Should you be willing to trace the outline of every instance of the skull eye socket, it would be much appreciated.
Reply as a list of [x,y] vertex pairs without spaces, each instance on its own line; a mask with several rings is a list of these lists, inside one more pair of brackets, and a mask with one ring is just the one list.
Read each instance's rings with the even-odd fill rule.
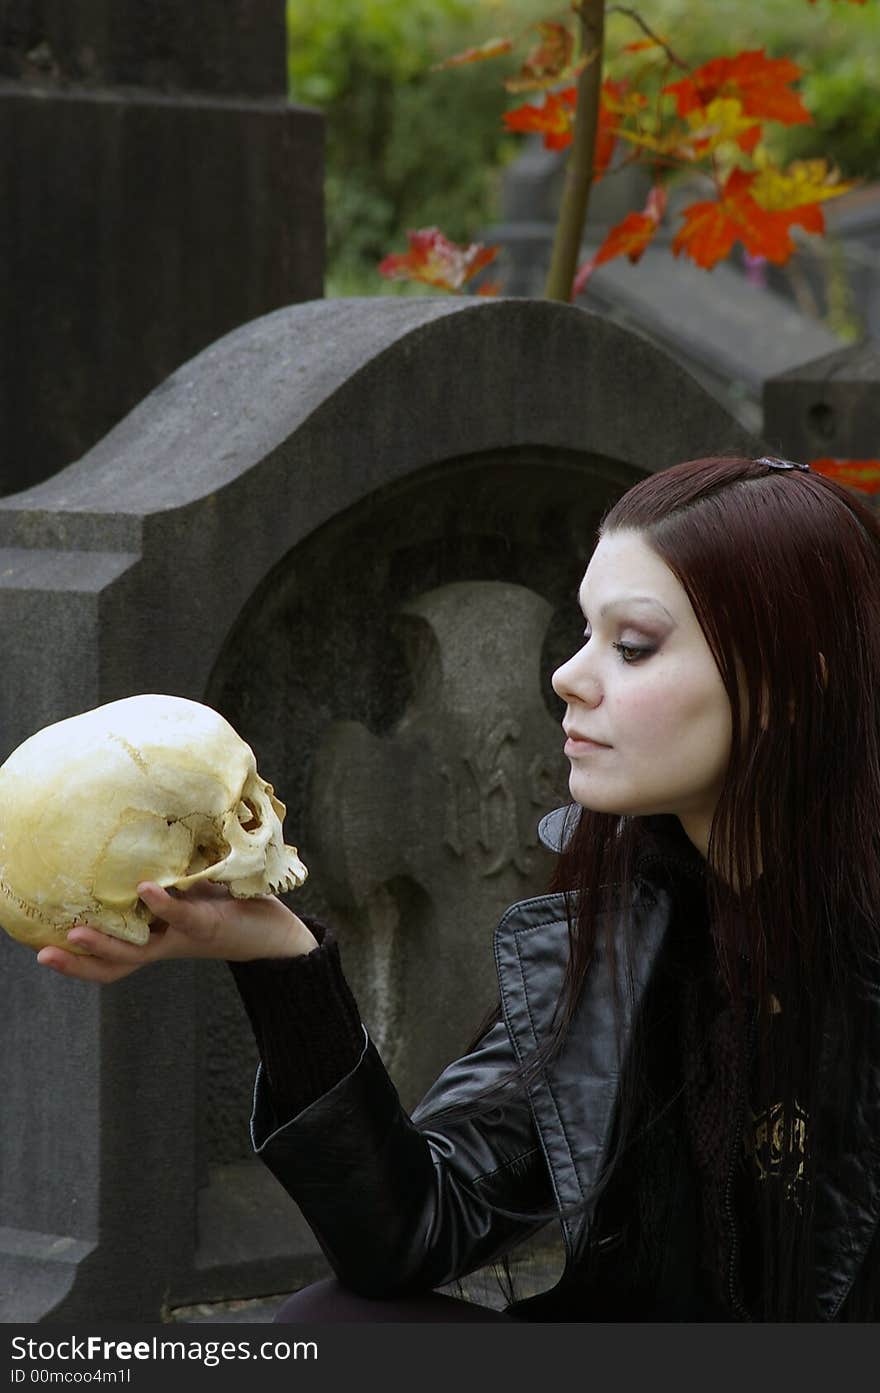
[[255,804],[249,799],[243,799],[238,806],[238,819],[244,831],[248,832],[253,831],[261,826],[261,817]]

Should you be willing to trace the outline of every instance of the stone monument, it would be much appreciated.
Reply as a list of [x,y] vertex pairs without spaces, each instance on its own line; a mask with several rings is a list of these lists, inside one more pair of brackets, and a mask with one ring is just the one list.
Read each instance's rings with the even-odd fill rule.
[[219,5],[202,0],[88,0],[18,0],[0,4],[0,142],[3,196],[0,202],[0,407],[4,446],[0,466],[0,495],[37,483],[79,457],[180,364],[235,326],[291,302],[323,294],[323,119],[318,112],[286,102],[285,0],[237,0]]
[[764,387],[764,436],[777,450],[791,458],[807,461],[814,458],[880,459],[880,342],[867,340],[808,361],[799,367],[769,378]]
[[[638,478],[679,460],[721,450],[763,451],[714,398],[643,337],[574,307],[544,301],[393,297],[312,302],[276,311],[234,330],[176,371],[80,460],[47,481],[0,501],[0,759],[39,726],[120,696],[157,689],[211,703],[233,722],[288,805],[285,829],[313,874],[289,903],[333,921],[353,991],[407,1107],[462,1048],[494,1000],[493,929],[508,903],[545,891],[553,857],[534,837],[540,815],[568,798],[560,703],[549,675],[582,641],[577,591],[603,510]],[[166,962],[105,988],[54,978],[25,948],[0,935],[6,999],[0,1055],[0,1320],[164,1319],[187,1303],[287,1292],[330,1271],[300,1212],[251,1151],[247,1130],[257,1050],[226,964]]]

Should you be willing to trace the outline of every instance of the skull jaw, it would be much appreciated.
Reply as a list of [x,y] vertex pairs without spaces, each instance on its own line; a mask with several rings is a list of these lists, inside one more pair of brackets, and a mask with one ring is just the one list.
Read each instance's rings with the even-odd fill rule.
[[[225,814],[221,826],[213,828],[213,839],[217,852],[193,870],[173,881],[175,888],[184,890],[202,880],[226,885],[234,898],[245,898],[291,891],[302,885],[308,876],[308,870],[300,859],[297,847],[284,845],[282,827],[287,807],[275,796],[273,786],[258,776],[255,765],[246,780],[236,805]],[[206,831],[206,840],[210,840],[211,833]]]
[[274,842],[267,847],[264,865],[247,875],[236,875],[231,864],[233,858],[228,857],[218,863],[191,874],[182,876],[173,882],[174,888],[184,890],[202,881],[225,884],[234,898],[244,898],[281,893],[296,889],[304,883],[308,876],[308,870],[299,857],[297,848]]

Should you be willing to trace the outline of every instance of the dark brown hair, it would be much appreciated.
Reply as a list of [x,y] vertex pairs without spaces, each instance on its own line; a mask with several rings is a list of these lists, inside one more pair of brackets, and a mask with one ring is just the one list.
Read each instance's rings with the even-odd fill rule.
[[[782,1118],[793,1119],[798,1108],[812,1121],[805,1157],[792,1144],[782,1146],[782,1184],[788,1184],[803,1160],[804,1205],[763,1206],[763,1320],[816,1320],[812,1227],[815,1166],[820,1108],[818,1060],[825,1031],[834,1038],[843,1081],[880,1062],[864,1060],[865,980],[878,963],[880,796],[880,526],[869,508],[843,487],[813,472],[775,470],[747,457],[710,457],[682,463],[644,478],[609,508],[598,526],[597,541],[618,531],[634,530],[671,570],[687,593],[732,705],[731,756],[710,832],[704,888],[719,971],[735,1009],[744,1051],[751,1021],[758,1071],[759,1107],[781,1106]],[[473,1115],[495,1098],[538,1077],[559,1050],[582,995],[600,930],[613,965],[617,934],[632,970],[636,955],[625,907],[639,900],[638,855],[644,844],[645,819],[583,809],[567,847],[559,856],[549,890],[565,892],[570,952],[553,1033],[505,1081],[464,1108],[449,1108],[430,1117]],[[554,1214],[583,1212],[594,1206],[628,1148],[647,1125],[638,1029],[634,1030],[618,1101],[617,1147],[596,1191],[582,1204]],[[772,1052],[767,1046],[773,996],[784,1003]],[[621,888],[622,915],[603,914],[609,885]],[[502,1016],[498,1005],[468,1049]],[[857,1312],[850,1303],[848,1319],[877,1318],[877,1312]],[[736,951],[744,923],[747,936],[744,956]]]

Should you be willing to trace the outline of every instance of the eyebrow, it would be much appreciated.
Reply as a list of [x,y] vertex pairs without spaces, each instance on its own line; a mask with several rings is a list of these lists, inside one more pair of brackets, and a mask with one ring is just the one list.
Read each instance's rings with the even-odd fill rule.
[[[677,622],[667,608],[660,602],[653,597],[641,595],[633,595],[631,596],[620,596],[602,605],[599,611],[600,617],[604,617],[612,610],[624,606],[634,604],[646,604],[659,609],[677,626]],[[578,591],[577,599],[582,611],[584,608]]]

